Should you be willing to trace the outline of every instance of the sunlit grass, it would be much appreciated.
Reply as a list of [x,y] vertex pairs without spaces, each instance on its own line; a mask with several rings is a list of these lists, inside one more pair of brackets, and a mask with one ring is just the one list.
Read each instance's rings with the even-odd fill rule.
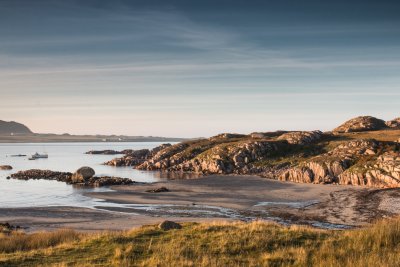
[[61,230],[51,233],[40,233],[30,234],[16,233],[0,236],[0,265],[9,266],[167,266],[400,266],[400,219],[394,219],[379,222],[368,228],[354,230],[338,231],[321,230],[298,226],[286,227],[264,222],[240,223],[186,223],[181,230],[162,231],[155,226],[147,226],[129,231],[89,234],[76,233],[70,230]]

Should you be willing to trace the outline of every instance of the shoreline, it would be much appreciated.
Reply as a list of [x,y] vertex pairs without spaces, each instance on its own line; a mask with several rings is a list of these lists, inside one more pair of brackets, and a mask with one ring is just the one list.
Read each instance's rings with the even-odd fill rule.
[[[164,220],[172,220],[180,222],[226,221],[237,220],[247,221],[259,219],[278,222],[284,224],[297,224],[314,226],[318,228],[341,229],[349,227],[359,227],[367,225],[378,219],[395,216],[399,211],[396,207],[400,207],[400,189],[375,189],[351,186],[308,184],[285,182],[254,176],[228,175],[213,175],[192,179],[180,179],[126,186],[111,186],[112,191],[84,193],[85,196],[105,200],[93,208],[60,206],[13,208],[0,208],[0,221],[20,226],[28,232],[64,228],[70,228],[82,231],[126,230],[131,228],[149,224],[156,224]],[[170,192],[150,193],[145,191],[165,186]]]

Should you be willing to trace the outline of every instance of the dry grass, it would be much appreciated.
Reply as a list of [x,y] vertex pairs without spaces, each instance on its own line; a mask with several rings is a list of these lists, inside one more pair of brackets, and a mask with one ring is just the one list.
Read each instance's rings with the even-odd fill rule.
[[28,235],[21,232],[14,232],[10,235],[6,234],[0,234],[0,253],[7,253],[17,251],[27,251],[37,249],[46,248],[57,245],[65,243],[69,243],[80,239],[82,235],[71,230],[61,230],[54,232],[40,232]]
[[380,141],[395,141],[399,139],[400,137],[400,130],[395,129],[397,130],[390,130],[370,131],[364,132],[344,133],[337,135],[343,138],[352,139],[374,139]]
[[54,233],[18,234],[1,237],[0,265],[9,266],[169,266],[400,266],[400,219],[394,219],[379,222],[372,226],[364,229],[340,231],[327,231],[295,226],[285,227],[274,224],[262,222],[242,223],[209,223],[205,224],[187,223],[181,230],[161,231],[155,226],[147,226],[127,232],[91,234],[78,234],[72,231],[62,230]]

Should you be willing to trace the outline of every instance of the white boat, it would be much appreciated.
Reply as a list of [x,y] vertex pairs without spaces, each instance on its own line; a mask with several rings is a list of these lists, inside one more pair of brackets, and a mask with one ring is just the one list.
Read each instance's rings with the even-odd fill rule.
[[36,152],[36,153],[32,155],[29,159],[29,160],[33,160],[43,158],[48,158],[48,155],[46,154],[40,154]]

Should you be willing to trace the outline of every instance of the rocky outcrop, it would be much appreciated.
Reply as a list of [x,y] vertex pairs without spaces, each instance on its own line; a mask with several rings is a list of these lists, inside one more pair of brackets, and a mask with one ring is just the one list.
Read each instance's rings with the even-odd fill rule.
[[0,170],[12,170],[13,169],[12,166],[8,165],[0,165]]
[[[392,140],[398,138],[399,130],[388,128],[382,121],[372,117],[367,116],[356,118],[347,122],[338,128],[336,133],[316,131],[274,132],[259,132],[246,135],[224,133],[207,139],[200,139],[182,142],[171,146],[161,147],[131,158],[127,155],[122,158],[113,160],[113,165],[119,166],[126,164],[131,165],[140,170],[157,170],[172,173],[219,174],[253,174],[268,178],[294,182],[324,184],[348,184],[373,187],[393,187],[398,186],[398,160],[386,161],[381,160],[381,156],[400,152],[400,145]],[[364,131],[383,128],[387,129],[388,137],[384,131],[356,133],[358,131]],[[342,134],[341,132],[355,132],[352,134]]]
[[383,120],[375,118],[376,117],[366,116],[361,116],[354,118],[347,121],[343,124],[333,130],[333,132],[338,133],[358,132],[369,131],[379,130],[387,128],[387,126]]
[[378,142],[371,140],[356,140],[354,141],[350,141],[342,144],[330,151],[321,155],[314,157],[302,163],[301,166],[291,168],[280,175],[279,180],[286,181],[323,184],[332,183],[341,183],[339,180],[342,173],[349,168],[362,156],[375,155],[378,146]]
[[386,122],[386,125],[391,128],[400,128],[400,117],[398,118],[396,118],[392,120]]
[[151,153],[151,151],[147,149],[143,149],[141,150],[136,150],[132,151],[124,156],[120,158],[116,158],[112,160],[105,163],[104,162],[105,165],[116,166],[135,166],[140,164],[150,157]]
[[340,175],[339,184],[344,184],[361,185],[371,187],[378,187],[382,188],[399,187],[400,185],[400,153],[392,152],[387,152],[378,157],[374,162],[355,167],[348,170],[344,172]]
[[277,142],[261,141],[255,141],[251,139],[245,142],[233,143],[224,143],[213,146],[208,143],[208,146],[203,145],[201,150],[196,146],[188,150],[189,144],[179,144],[167,151],[161,151],[159,155],[139,166],[140,169],[153,170],[164,170],[202,173],[206,174],[219,173],[248,173],[259,172],[259,169],[251,165],[252,162],[260,160],[266,157],[278,149]]
[[400,155],[393,151],[384,153],[377,157],[378,149],[383,147],[377,141],[371,140],[357,140],[347,142],[324,154],[314,157],[297,167],[294,167],[284,172],[280,175],[279,180],[305,183],[328,184],[333,183],[347,185],[355,185],[373,187],[396,187],[400,186]]
[[167,148],[171,147],[171,144],[163,144],[151,150],[147,149],[135,150],[125,150],[122,152],[126,155],[120,158],[116,158],[110,161],[104,163],[105,165],[116,166],[136,166],[140,165],[150,158],[155,156],[158,152]]
[[291,132],[285,133],[278,137],[278,140],[285,140],[290,144],[294,144],[303,145],[312,143],[322,138],[323,133],[321,131],[315,130],[317,131],[305,131]]
[[80,168],[71,176],[72,183],[84,183],[89,180],[89,179],[95,175],[95,171],[92,168],[85,166]]
[[178,153],[185,151],[184,150],[190,146],[189,143],[185,142],[183,143],[179,143],[169,147],[160,150],[156,153],[148,160],[144,162],[136,168],[142,170],[157,170],[166,169],[170,167],[171,165],[175,165],[179,161],[183,160],[183,155]]
[[100,177],[95,176],[91,176],[87,178],[89,176],[89,172],[85,172],[85,179],[81,182],[72,180],[73,174],[69,172],[61,172],[48,170],[30,169],[32,170],[20,171],[11,175],[11,178],[15,179],[24,180],[38,179],[59,181],[64,182],[68,184],[75,184],[85,186],[92,186],[96,187],[100,186],[123,185],[133,184],[134,183],[131,179],[125,178],[104,176]]

